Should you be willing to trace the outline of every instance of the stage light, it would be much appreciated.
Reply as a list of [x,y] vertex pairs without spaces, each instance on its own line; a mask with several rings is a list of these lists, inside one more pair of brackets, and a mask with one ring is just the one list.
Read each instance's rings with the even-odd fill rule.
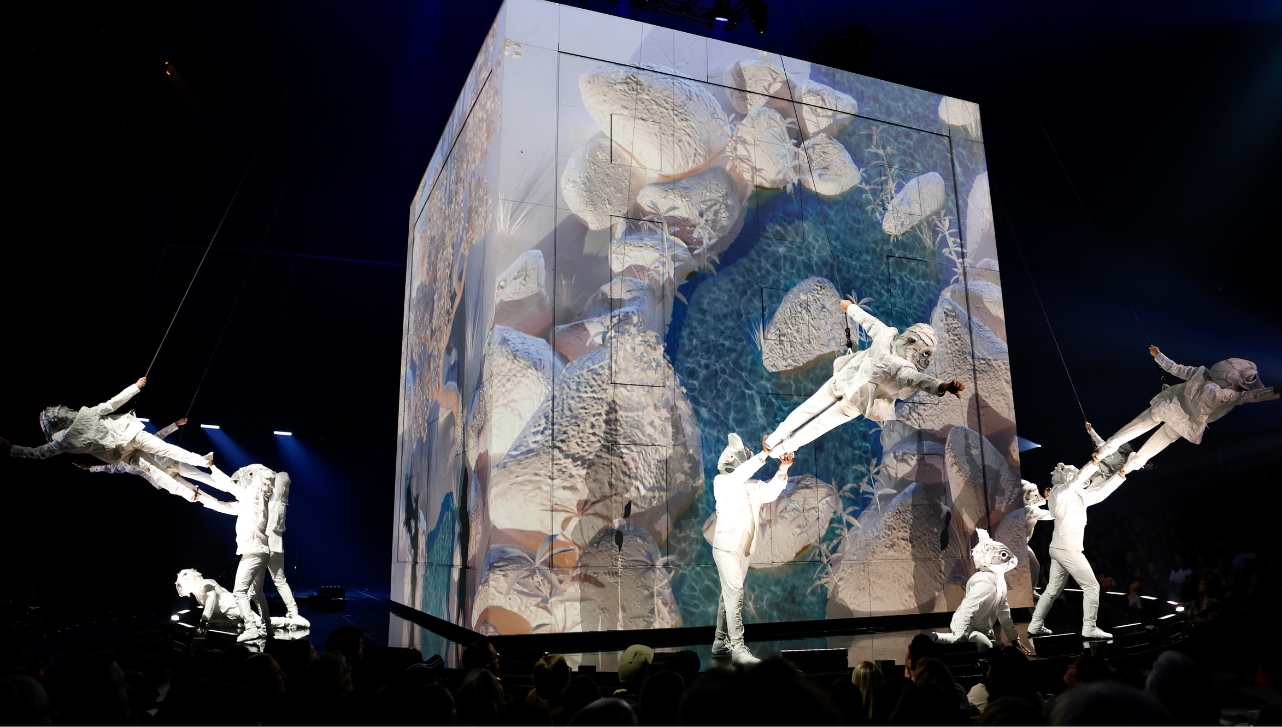
[[729,21],[730,17],[730,9],[727,0],[718,0],[714,4],[712,12],[715,21],[724,23]]
[[219,430],[221,426],[209,424],[203,424],[203,423],[199,425],[202,429],[206,429]]
[[138,421],[146,423],[147,423],[151,422],[149,418],[138,418]]
[[754,28],[758,34],[765,34],[768,27],[768,7],[765,0],[747,0],[748,11],[751,22]]
[[1174,618],[1176,614],[1170,614],[1159,617],[1158,621]]
[[1176,606],[1175,611],[1178,613],[1182,612],[1186,609],[1182,606]]
[[171,69],[169,68],[170,64],[171,63],[167,61],[165,62],[166,70],[166,75],[172,76]]
[[283,436],[293,436],[292,432],[275,430],[273,432],[274,435]]
[[178,614],[175,614],[171,615],[171,621],[172,621],[176,622],[180,620],[180,616]]

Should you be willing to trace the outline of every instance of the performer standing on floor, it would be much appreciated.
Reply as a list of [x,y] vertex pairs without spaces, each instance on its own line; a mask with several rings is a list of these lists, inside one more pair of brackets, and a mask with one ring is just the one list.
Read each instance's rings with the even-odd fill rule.
[[834,375],[813,395],[796,409],[770,434],[762,440],[770,456],[778,457],[785,452],[794,452],[831,430],[860,416],[880,423],[895,419],[895,401],[919,391],[938,396],[950,393],[959,396],[965,385],[958,381],[942,382],[923,373],[932,361],[936,344],[936,332],[928,323],[913,324],[901,335],[896,328],[887,326],[859,306],[843,299],[841,305],[851,324],[863,328],[870,340],[869,348],[838,357],[833,364]]
[[[199,500],[207,508],[236,517],[236,554],[241,556],[236,573],[232,595],[244,622],[244,630],[236,640],[243,642],[265,638],[271,622],[263,589],[263,579],[269,563],[270,551],[268,532],[268,503],[273,494],[275,473],[258,463],[240,468],[229,478],[218,470],[214,470],[217,486],[235,496],[235,502],[226,502],[209,497]],[[259,606],[260,614],[255,614],[250,605],[251,595]]]
[[1102,462],[1100,472],[1083,484],[1077,468],[1059,463],[1052,473],[1052,487],[1049,498],[1049,508],[1055,521],[1055,528],[1049,550],[1051,562],[1048,585],[1038,601],[1028,632],[1029,637],[1053,633],[1044,626],[1045,617],[1066,584],[1070,574],[1083,591],[1083,637],[1105,639],[1112,638],[1111,634],[1098,628],[1096,624],[1100,594],[1099,582],[1084,554],[1084,533],[1087,522],[1087,509],[1107,498],[1125,481],[1125,474],[1119,470],[1122,461],[1119,457],[1112,461]]
[[729,442],[718,461],[719,475],[714,478],[713,485],[716,504],[716,522],[713,540],[713,557],[719,573],[721,589],[712,653],[714,657],[729,655],[734,664],[747,665],[759,662],[745,645],[741,610],[744,596],[744,583],[750,559],[757,545],[761,506],[776,500],[788,484],[787,473],[794,458],[789,452],[782,455],[779,470],[768,483],[749,479],[765,462],[768,454],[764,451],[755,456],[745,447],[737,434],[731,433],[728,437]]

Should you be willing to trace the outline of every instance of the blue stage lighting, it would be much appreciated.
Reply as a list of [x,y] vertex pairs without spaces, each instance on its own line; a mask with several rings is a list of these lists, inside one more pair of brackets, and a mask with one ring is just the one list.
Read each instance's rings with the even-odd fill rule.
[[149,423],[151,419],[147,418],[140,418],[142,417],[138,418],[138,421],[145,423]]
[[1024,452],[1033,449],[1042,447],[1041,445],[1017,435],[1018,449],[1019,452]]
[[221,426],[209,424],[203,424],[203,423],[199,425],[203,429],[219,430]]
[[293,436],[292,432],[286,431],[274,430],[273,433],[274,435],[283,436]]
[[718,22],[729,22],[730,9],[727,0],[718,0],[713,7],[714,20]]

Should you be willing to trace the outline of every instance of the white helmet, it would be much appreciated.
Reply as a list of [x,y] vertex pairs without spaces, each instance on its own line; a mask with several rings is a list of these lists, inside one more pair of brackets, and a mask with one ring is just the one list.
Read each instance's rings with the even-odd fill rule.
[[1236,358],[1229,358],[1214,364],[1208,371],[1207,377],[1223,388],[1228,388],[1240,391],[1258,390],[1265,387],[1259,378],[1256,365],[1248,360]]
[[732,432],[728,436],[728,445],[723,451],[719,458],[717,467],[720,474],[728,474],[752,457],[752,452],[747,449],[738,435]]
[[937,335],[932,326],[926,323],[915,323],[895,338],[891,348],[894,354],[910,362],[920,371],[927,370],[933,358],[937,344]]
[[1007,546],[999,541],[992,540],[985,529],[976,529],[980,541],[972,551],[972,556],[975,566],[978,570],[1001,574],[1014,569],[1018,564],[1018,560]]

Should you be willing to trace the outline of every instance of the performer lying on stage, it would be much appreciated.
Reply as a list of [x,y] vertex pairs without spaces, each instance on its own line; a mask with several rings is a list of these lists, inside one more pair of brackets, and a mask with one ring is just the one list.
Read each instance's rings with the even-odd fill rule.
[[841,306],[852,324],[863,328],[870,340],[869,348],[836,358],[833,365],[834,375],[811,397],[790,414],[773,433],[763,439],[763,445],[772,457],[793,452],[833,429],[861,415],[879,423],[895,419],[894,403],[918,390],[941,397],[948,392],[959,396],[965,385],[958,381],[943,382],[922,373],[931,363],[936,343],[936,333],[928,323],[913,324],[902,334],[849,301],[842,301]]
[[[213,510],[236,516],[236,554],[242,556],[236,572],[233,595],[236,605],[244,620],[245,628],[237,641],[249,641],[265,637],[269,618],[269,613],[263,589],[263,579],[270,555],[269,539],[267,534],[268,514],[268,501],[272,497],[275,473],[262,465],[254,464],[239,469],[229,478],[214,467],[215,486],[235,496],[235,501],[226,502],[210,497],[201,498],[200,503]],[[255,614],[250,606],[251,593],[258,604],[260,614]]]
[[750,558],[757,545],[761,506],[776,500],[788,484],[787,472],[794,458],[788,453],[782,454],[780,468],[768,483],[749,479],[765,463],[767,455],[763,452],[755,456],[745,447],[737,433],[728,435],[729,444],[718,459],[718,474],[713,481],[717,517],[713,539],[713,557],[719,573],[721,586],[715,636],[712,649],[713,656],[730,656],[733,663],[745,665],[758,662],[743,642],[744,632],[741,611],[744,594],[743,588]]
[[[193,596],[202,608],[202,614],[198,628],[203,632],[211,627],[223,630],[232,630],[241,631],[244,627],[244,619],[232,594],[214,580],[206,578],[196,569],[184,569],[178,573],[175,584],[179,597]],[[291,626],[286,618],[272,617],[271,622],[275,628],[287,628]]]
[[966,640],[992,649],[994,636],[993,623],[1000,622],[1004,637],[1016,648],[1024,650],[1012,619],[1007,596],[1007,586],[1004,574],[1017,566],[1018,560],[1003,543],[991,539],[986,530],[977,528],[979,541],[971,553],[977,571],[966,583],[966,596],[952,617],[949,633],[937,632],[930,635],[937,641],[943,643],[954,643]]
[[1048,585],[1038,601],[1028,632],[1030,636],[1051,634],[1043,624],[1047,614],[1071,575],[1083,591],[1083,616],[1082,637],[1110,639],[1112,635],[1096,627],[1100,591],[1099,583],[1083,552],[1083,541],[1088,508],[1101,502],[1114,492],[1125,480],[1125,473],[1119,469],[1112,473],[1112,467],[1121,465],[1121,457],[1102,463],[1104,469],[1084,483],[1077,468],[1060,463],[1052,473],[1052,487],[1049,499],[1049,508],[1056,523],[1049,551],[1052,560]]
[[1053,516],[1048,510],[1040,508],[1047,501],[1037,485],[1026,480],[1022,480],[1028,546],[1027,550],[1033,589],[1037,588],[1039,582],[1041,567],[1031,546],[1031,542],[1037,522],[1044,520],[1053,520]]
[[1099,446],[1095,457],[1097,461],[1114,453],[1125,443],[1156,427],[1160,427],[1124,465],[1123,472],[1140,469],[1154,456],[1181,437],[1198,445],[1208,424],[1221,418],[1237,405],[1277,399],[1282,392],[1282,385],[1266,389],[1260,381],[1255,363],[1242,359],[1231,358],[1218,362],[1210,368],[1178,365],[1161,353],[1157,346],[1150,346],[1149,351],[1163,369],[1184,381],[1164,390],[1152,399],[1148,409]]
[[203,493],[189,482],[176,480],[160,463],[161,459],[188,466],[193,470],[211,467],[213,453],[203,457],[171,444],[145,431],[144,424],[132,412],[116,413],[118,409],[134,397],[148,381],[143,377],[110,400],[93,407],[83,407],[77,411],[64,406],[48,407],[40,413],[40,425],[48,442],[44,445],[33,448],[12,445],[0,437],[0,451],[7,451],[13,457],[44,459],[60,454],[88,454],[110,465],[125,463],[129,472],[139,474],[154,486],[193,502]]

